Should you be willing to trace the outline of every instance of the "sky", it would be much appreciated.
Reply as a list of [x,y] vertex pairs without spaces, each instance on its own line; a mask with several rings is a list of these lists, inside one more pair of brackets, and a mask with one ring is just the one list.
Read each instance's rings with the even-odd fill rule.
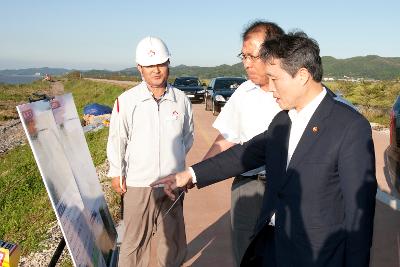
[[149,35],[161,37],[167,45],[172,55],[171,61],[172,67],[182,64],[190,66],[215,66],[223,64],[231,65],[240,62],[236,56],[241,50],[241,33],[248,24],[258,19],[275,22],[286,31],[301,29],[320,44],[321,56],[332,56],[336,58],[348,58],[357,56],[376,55],[384,57],[400,57],[400,0],[374,1],[370,0],[300,1],[273,1],[261,0],[247,1],[209,0],[193,1],[189,0],[113,1],[44,0],[38,1],[24,0],[2,0],[0,4],[0,69],[16,69],[36,67],[57,67],[83,70],[94,69],[120,70],[135,66],[135,49],[139,40]]

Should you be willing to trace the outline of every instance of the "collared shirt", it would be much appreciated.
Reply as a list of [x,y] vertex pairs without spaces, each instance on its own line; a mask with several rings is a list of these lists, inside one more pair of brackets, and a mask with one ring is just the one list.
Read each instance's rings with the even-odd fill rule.
[[295,109],[289,110],[288,114],[291,120],[291,127],[289,141],[288,149],[287,168],[289,164],[292,156],[304,131],[312,116],[322,101],[326,94],[326,90],[324,87],[320,94],[319,94],[309,103],[302,109],[298,113]]
[[155,100],[158,105],[166,93],[168,91],[166,90],[164,91],[159,98],[155,97],[154,93],[149,90],[152,95],[153,99]]
[[[248,80],[239,86],[225,105],[213,124],[213,127],[217,129],[226,140],[233,143],[238,143],[242,144],[257,135],[267,130],[270,123],[277,113],[281,111],[281,110],[274,97],[272,92],[266,92],[250,80]],[[243,174],[245,176],[249,176],[254,175],[263,171],[266,167],[262,167],[249,171]]]
[[[126,176],[127,186],[138,187],[147,187],[151,183],[164,176],[184,170],[185,166],[185,157],[193,143],[193,123],[191,103],[184,93],[168,84],[164,95],[157,104],[144,82],[118,96],[120,113],[118,113],[115,105],[112,113],[107,148],[107,155],[110,165],[108,176],[113,177],[120,176],[120,166],[122,166],[122,175]],[[119,141],[121,149],[119,153]]]

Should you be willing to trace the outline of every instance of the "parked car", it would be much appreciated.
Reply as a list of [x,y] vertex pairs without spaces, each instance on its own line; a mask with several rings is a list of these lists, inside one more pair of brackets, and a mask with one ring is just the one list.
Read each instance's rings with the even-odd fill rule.
[[389,175],[393,185],[400,194],[400,96],[398,96],[392,108],[390,116],[390,143],[385,153],[386,163],[388,170]]
[[190,100],[199,102],[203,102],[204,98],[205,89],[201,86],[205,86],[205,84],[201,84],[198,78],[196,77],[177,77],[174,82],[173,86],[183,91]]
[[241,84],[247,80],[241,77],[218,77],[212,79],[209,84],[205,93],[205,110],[212,110],[213,115],[215,116],[217,115],[233,93],[239,86]]

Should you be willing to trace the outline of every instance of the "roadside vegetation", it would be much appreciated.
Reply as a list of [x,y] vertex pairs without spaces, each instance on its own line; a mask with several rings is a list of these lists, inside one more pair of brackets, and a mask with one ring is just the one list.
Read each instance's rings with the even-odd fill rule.
[[400,81],[391,81],[369,82],[352,82],[338,81],[336,82],[325,82],[326,85],[335,92],[340,93],[347,99],[359,108],[360,112],[371,122],[374,122],[389,127],[390,119],[390,110],[398,95],[400,95]]
[[112,107],[116,99],[124,90],[121,86],[92,81],[81,79],[69,79],[64,82],[64,92],[71,92],[73,95],[74,101],[78,111],[78,113],[81,117],[83,114],[83,107],[88,104],[93,103],[97,103],[106,105]]
[[0,122],[5,121],[11,119],[18,119],[18,114],[15,107],[20,104],[28,102],[28,97],[35,93],[44,93],[48,94],[50,90],[50,82],[46,81],[35,81],[35,82],[28,84],[15,85],[11,84],[0,84]]
[[[29,145],[25,144],[14,149],[5,154],[0,157],[0,239],[12,242],[16,242],[21,245],[23,255],[27,254],[38,249],[38,245],[42,240],[47,239],[46,233],[48,225],[57,219],[52,208],[46,191]],[[108,133],[108,129],[103,129],[96,132],[88,133],[86,137],[93,161],[96,166],[104,162],[106,158],[105,150]]]

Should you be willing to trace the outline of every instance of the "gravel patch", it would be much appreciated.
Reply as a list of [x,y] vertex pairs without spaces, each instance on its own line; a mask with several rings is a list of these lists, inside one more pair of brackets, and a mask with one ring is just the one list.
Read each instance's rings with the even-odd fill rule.
[[19,119],[11,119],[13,120],[8,120],[0,124],[0,155],[1,155],[12,149],[17,146],[23,144],[27,142],[26,136],[23,130],[22,124],[21,123]]
[[[40,244],[41,250],[37,252],[29,254],[28,256],[24,257],[21,256],[19,264],[20,267],[39,266],[48,266],[55,251],[62,237],[62,234],[58,225],[56,221],[51,223],[46,235],[50,237],[45,240]],[[66,263],[70,262],[72,267],[72,263],[67,249],[66,246],[56,266],[61,266],[62,263]]]

